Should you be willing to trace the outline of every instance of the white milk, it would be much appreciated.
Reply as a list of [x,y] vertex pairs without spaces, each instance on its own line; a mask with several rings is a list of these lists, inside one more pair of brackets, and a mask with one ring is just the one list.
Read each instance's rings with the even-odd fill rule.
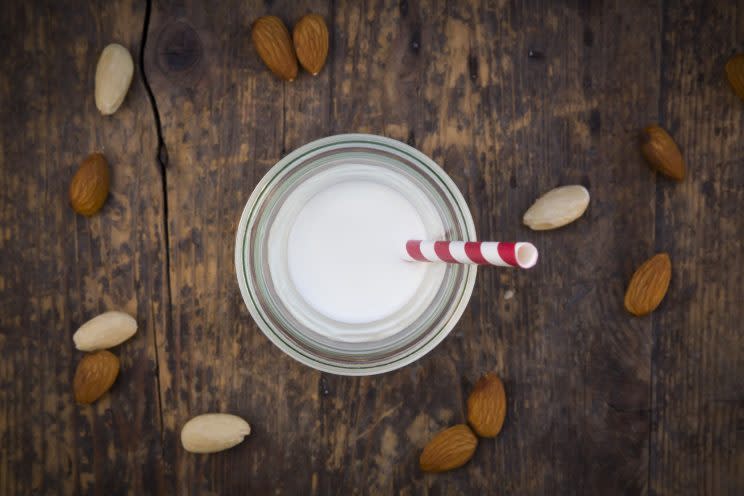
[[300,295],[319,312],[334,320],[350,323],[364,323],[382,319],[398,310],[415,296],[427,270],[427,264],[406,262],[402,259],[401,251],[408,239],[425,239],[426,234],[423,223],[414,207],[399,193],[388,186],[362,181],[349,181],[333,185],[312,197],[299,213],[290,231],[288,242],[288,259],[290,276]]
[[352,342],[377,340],[391,335],[389,330],[413,321],[431,303],[444,275],[444,265],[404,261],[405,242],[410,239],[443,239],[443,228],[435,207],[424,193],[400,174],[377,167],[348,164],[325,171],[308,180],[291,192],[280,209],[270,235],[270,265],[277,292],[293,314],[316,332],[332,339]]

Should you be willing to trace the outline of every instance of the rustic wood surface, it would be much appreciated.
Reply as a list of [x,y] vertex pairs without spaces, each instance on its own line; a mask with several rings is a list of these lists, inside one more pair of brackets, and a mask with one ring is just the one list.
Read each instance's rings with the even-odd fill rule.
[[[744,494],[744,105],[723,80],[726,58],[744,49],[744,1],[477,2],[473,1],[273,1],[125,0],[8,2],[0,4],[0,432],[0,494]],[[368,132],[396,138],[420,149],[442,165],[466,195],[481,238],[532,240],[543,253],[532,271],[480,270],[471,302],[459,325],[435,351],[404,369],[377,377],[351,378],[319,373],[287,358],[260,333],[243,304],[234,276],[233,243],[239,215],[254,185],[281,156],[312,139],[344,132]],[[509,400],[505,427],[498,439],[482,440],[474,458],[465,468],[442,475],[423,475],[416,466],[420,450],[434,432],[465,419],[465,400],[474,381],[486,370],[495,370],[504,380]],[[324,15],[331,32],[330,58],[317,78],[303,72],[293,84],[279,81],[264,68],[250,41],[250,23],[261,14],[277,14],[290,26],[309,10]],[[114,350],[122,361],[122,372],[111,392],[93,406],[75,405],[70,384],[79,357],[70,336],[88,318],[108,309],[122,309],[137,317],[139,334]],[[180,428],[190,416],[215,410],[246,417],[254,430],[246,442],[227,452],[208,456],[187,454],[180,445]],[[591,207],[578,222],[557,231],[534,233],[521,225],[521,215],[539,194],[557,185],[583,183],[592,193]],[[122,108],[113,116],[101,117],[93,101],[94,66],[103,47],[114,40],[127,46],[135,58],[135,79]],[[669,296],[652,316],[634,319],[621,307],[625,287],[636,266],[658,251],[668,251],[674,266]],[[103,150],[112,167],[112,194],[101,213],[89,219],[75,215],[67,203],[68,182],[83,157]],[[659,122],[675,136],[686,158],[690,177],[678,184],[656,175],[644,164],[637,147],[638,129],[651,122]]]
[[[80,7],[80,2],[52,1],[44,3],[4,2],[0,9],[0,107],[2,114],[0,129],[0,372],[0,493],[7,495],[40,494],[115,494],[128,491],[138,495],[164,489],[156,336],[162,334],[168,310],[162,187],[154,152],[157,148],[157,131],[139,65],[126,102],[113,118],[100,116],[93,99],[93,82],[97,58],[104,46],[115,39],[137,54],[142,36],[146,7],[133,0]],[[107,309],[121,309],[136,317],[140,329],[136,337],[115,350],[123,369],[112,391],[93,406],[76,406],[71,391],[72,376],[81,353],[76,351],[70,337],[81,323]],[[81,160],[93,151],[103,151],[111,166],[111,193],[101,213],[89,219],[75,214],[68,204],[69,182]]]

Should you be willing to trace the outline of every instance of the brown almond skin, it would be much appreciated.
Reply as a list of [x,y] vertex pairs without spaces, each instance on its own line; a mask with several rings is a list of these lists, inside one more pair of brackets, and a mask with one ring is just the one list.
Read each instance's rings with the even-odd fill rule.
[[650,125],[643,130],[641,134],[641,150],[642,154],[650,166],[654,169],[672,179],[678,181],[682,181],[686,174],[686,170],[683,158],[678,146],[670,135],[664,129],[657,125]]
[[254,45],[260,57],[265,64],[274,74],[287,81],[293,81],[297,76],[298,69],[297,60],[287,26],[276,16],[264,16],[259,18],[253,23],[251,34]]
[[105,350],[101,350],[94,353],[87,354],[82,358],[77,367],[73,381],[73,388],[75,399],[78,403],[85,404],[89,404],[94,402],[110,389],[119,373],[120,363],[118,358],[110,352]]
[[293,40],[296,53],[302,67],[315,76],[320,72],[325,63],[328,54],[329,44],[329,32],[326,24],[324,20],[320,15],[314,14],[307,14],[300,19],[293,29]]
[[624,305],[627,311],[636,316],[644,316],[656,309],[666,295],[670,283],[672,270],[671,261],[667,253],[659,253],[642,264],[636,271],[632,277],[625,294]]
[[726,76],[734,92],[744,101],[744,53],[740,53],[735,55],[728,60],[725,67]]
[[506,411],[506,397],[503,382],[493,373],[487,373],[479,379],[467,400],[468,416],[468,421],[473,430],[481,437],[491,438],[497,436],[501,430],[505,419]]
[[421,454],[419,462],[421,470],[427,472],[441,472],[451,470],[462,466],[472,458],[475,452],[478,442],[477,438],[466,424],[459,424],[441,431],[430,440]]
[[78,213],[87,216],[92,216],[102,208],[109,194],[110,182],[109,166],[104,156],[100,153],[93,153],[84,160],[73,177],[69,190],[69,198],[72,208]]

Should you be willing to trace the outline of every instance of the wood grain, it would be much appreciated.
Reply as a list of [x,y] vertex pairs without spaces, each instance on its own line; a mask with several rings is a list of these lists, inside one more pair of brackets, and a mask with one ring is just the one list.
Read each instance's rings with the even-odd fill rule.
[[[0,9],[0,29],[3,49],[0,58],[0,107],[3,117],[0,134],[0,356],[0,494],[141,494],[160,491],[162,484],[160,419],[154,332],[163,326],[166,311],[162,195],[155,154],[157,134],[138,66],[128,98],[115,115],[103,118],[95,107],[93,87],[96,62],[105,44],[119,41],[137,57],[144,20],[144,3],[133,1],[87,3],[83,10],[74,2],[5,2]],[[109,309],[121,309],[137,318],[139,329],[134,338],[113,350],[121,361],[121,373],[110,392],[92,406],[76,405],[72,391],[72,376],[82,353],[75,350],[71,334],[89,318]],[[80,162],[92,151],[103,151],[111,167],[111,193],[101,212],[89,219],[75,214],[68,203],[68,185]]]
[[[166,175],[169,210],[170,259],[173,323],[159,342],[167,481],[184,494],[268,493],[275,489],[290,493],[300,493],[309,485],[311,464],[297,462],[308,458],[298,447],[320,445],[317,427],[318,375],[293,362],[263,337],[248,314],[237,288],[233,252],[235,229],[248,194],[261,177],[283,154],[285,87],[264,66],[250,43],[250,25],[258,15],[291,11],[286,5],[270,12],[254,3],[228,2],[211,5],[189,1],[184,5],[154,4],[145,66],[162,118],[162,131],[169,158]],[[230,451],[207,457],[185,453],[178,442],[181,426],[192,416],[209,412],[226,412],[244,417],[253,427],[248,441]]]
[[740,210],[744,202],[744,106],[724,78],[724,64],[736,49],[744,49],[744,29],[735,23],[744,15],[744,1],[736,4],[680,2],[664,12],[663,26],[662,93],[659,105],[659,118],[677,139],[687,160],[689,177],[678,186],[659,179],[656,192],[656,250],[668,250],[674,268],[669,294],[661,310],[652,316],[654,345],[652,404],[653,412],[650,451],[650,488],[656,494],[744,494],[744,441],[741,436],[744,417],[744,336],[741,331],[744,319],[742,269],[744,265],[744,218]]
[[[659,494],[744,494],[743,308],[744,105],[726,84],[722,69],[729,55],[744,50],[744,1],[536,1],[249,1],[152,0],[142,68],[137,60],[148,5],[127,0],[78,6],[65,2],[7,2],[0,7],[0,110],[0,354],[0,494]],[[420,149],[444,167],[467,198],[481,239],[529,239],[542,251],[539,265],[528,272],[480,269],[473,298],[459,325],[435,351],[404,369],[380,376],[352,378],[319,373],[289,359],[262,335],[246,310],[236,283],[232,250],[238,219],[251,190],[273,164],[291,150],[316,138],[344,132],[368,132],[396,138]],[[425,475],[417,469],[420,450],[435,432],[465,420],[465,399],[479,375],[492,369],[503,379],[509,403],[504,428],[496,439],[483,440],[467,466],[447,474]],[[140,326],[135,338],[116,349],[123,371],[110,393],[91,408],[73,405],[70,383],[79,355],[70,338],[77,326],[100,311],[117,308],[134,314]],[[296,82],[284,83],[266,70],[250,42],[250,25],[259,15],[278,15],[290,27],[308,11],[323,15],[332,34],[329,59],[316,78],[301,70]],[[100,117],[93,102],[93,75],[99,50],[113,40],[125,44],[136,57],[135,82],[122,108],[113,117]],[[179,442],[180,427],[193,415],[219,411],[241,415],[253,428],[245,442],[226,452],[207,456],[185,453]],[[81,158],[98,148],[104,151],[113,169],[112,194],[102,212],[89,220],[75,215],[66,203],[67,184]],[[522,214],[541,193],[564,184],[584,184],[593,195],[588,212],[575,223],[553,232],[533,232],[521,224]],[[674,271],[668,296],[653,315],[636,319],[623,310],[623,293],[635,267],[657,251],[669,251]],[[689,177],[679,185],[657,175],[642,161],[637,131],[654,121],[669,129],[686,157]],[[142,72],[151,86],[161,125],[153,119]],[[168,152],[158,154],[158,131]]]

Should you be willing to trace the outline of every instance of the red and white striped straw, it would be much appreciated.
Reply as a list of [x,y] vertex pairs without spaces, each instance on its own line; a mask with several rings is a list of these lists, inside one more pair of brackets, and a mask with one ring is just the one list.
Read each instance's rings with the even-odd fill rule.
[[538,252],[535,246],[526,242],[492,242],[436,241],[409,240],[406,244],[406,260],[412,261],[488,265],[508,267],[531,268],[536,264],[538,257]]

